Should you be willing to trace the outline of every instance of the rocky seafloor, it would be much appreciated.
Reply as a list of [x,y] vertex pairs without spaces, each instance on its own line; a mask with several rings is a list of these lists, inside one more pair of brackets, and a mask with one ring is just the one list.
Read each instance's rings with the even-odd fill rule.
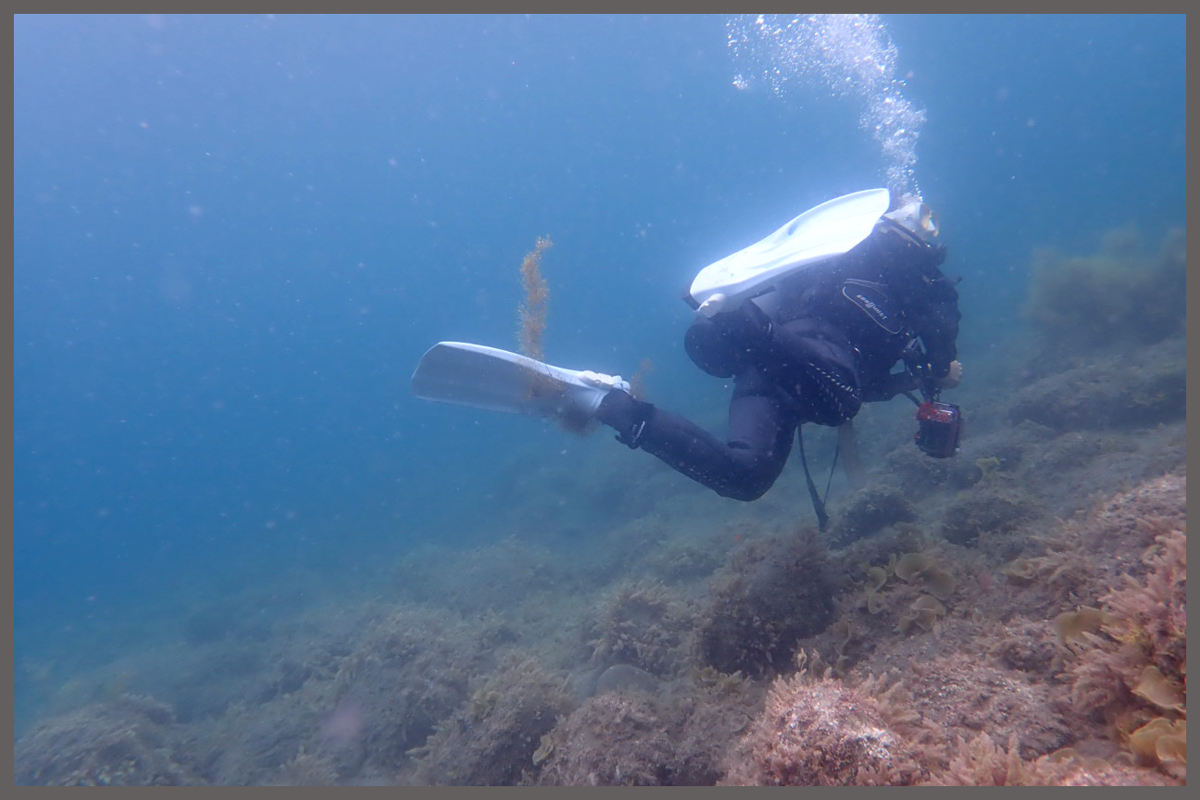
[[182,644],[129,656],[115,685],[111,669],[74,676],[51,712],[22,732],[14,746],[17,784],[91,784],[994,785],[1178,785],[1186,781],[1186,532],[1185,342],[1177,327],[1163,337],[1100,348],[1077,342],[1047,362],[1044,340],[992,365],[992,376],[959,393],[969,424],[956,459],[928,459],[912,445],[911,409],[866,410],[857,422],[867,480],[830,498],[831,525],[818,535],[803,486],[792,467],[762,502],[746,505],[717,500],[651,459],[613,446],[561,487],[610,510],[614,525],[568,550],[545,532],[559,517],[536,499],[539,479],[527,481],[528,500],[487,545],[467,549],[431,546],[407,554],[372,600],[319,604],[261,631],[209,610],[180,621]]

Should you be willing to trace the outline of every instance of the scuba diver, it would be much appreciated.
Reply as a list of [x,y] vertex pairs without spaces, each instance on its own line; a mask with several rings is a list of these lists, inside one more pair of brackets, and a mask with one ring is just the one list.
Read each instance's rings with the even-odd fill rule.
[[[902,393],[919,406],[917,444],[928,456],[949,457],[957,451],[961,417],[957,406],[939,402],[940,390],[956,387],[962,375],[955,348],[960,314],[955,283],[940,271],[946,247],[937,242],[937,218],[919,198],[905,197],[892,212],[886,188],[839,197],[802,214],[769,237],[700,271],[684,298],[698,313],[684,336],[685,351],[702,371],[734,382],[724,442],[683,417],[634,397],[620,376],[558,368],[494,348],[450,342],[438,344],[426,354],[413,379],[414,392],[421,397],[499,410],[555,416],[576,426],[592,418],[614,429],[621,443],[652,454],[677,471],[725,497],[749,502],[763,496],[781,473],[804,422],[848,430],[862,403],[884,401]],[[809,489],[822,529],[828,519],[804,462]],[[902,361],[903,372],[890,371]]]

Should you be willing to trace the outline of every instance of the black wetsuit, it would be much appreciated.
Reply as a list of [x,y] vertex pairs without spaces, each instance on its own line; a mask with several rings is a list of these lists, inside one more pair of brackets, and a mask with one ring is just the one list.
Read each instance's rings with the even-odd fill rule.
[[880,221],[871,235],[848,253],[797,273],[772,291],[711,319],[698,315],[685,337],[685,348],[695,363],[711,375],[734,379],[726,443],[686,419],[617,391],[608,393],[597,412],[598,419],[617,430],[620,442],[648,451],[678,471],[726,497],[747,501],[757,499],[771,487],[786,463],[797,427],[806,421],[834,427],[854,417],[863,402],[882,401],[915,387],[909,373],[890,374],[912,339],[919,338],[927,357],[927,373],[935,378],[945,377],[955,356],[959,314],[955,285],[939,270],[945,248],[923,242],[887,219]]

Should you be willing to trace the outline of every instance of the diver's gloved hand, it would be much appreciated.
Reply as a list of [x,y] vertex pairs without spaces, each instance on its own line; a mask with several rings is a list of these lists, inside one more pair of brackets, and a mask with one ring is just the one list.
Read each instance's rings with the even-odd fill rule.
[[946,389],[951,389],[957,387],[961,381],[962,375],[962,365],[957,359],[950,362],[948,373],[946,376],[936,379],[936,383],[939,388]]

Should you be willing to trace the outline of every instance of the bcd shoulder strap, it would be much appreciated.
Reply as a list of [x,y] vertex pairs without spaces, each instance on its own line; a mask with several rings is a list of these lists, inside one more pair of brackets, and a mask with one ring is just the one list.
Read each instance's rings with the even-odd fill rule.
[[893,335],[901,333],[904,327],[902,317],[894,308],[894,303],[885,285],[875,282],[857,279],[846,279],[842,285],[841,291],[844,297],[861,309],[868,317],[883,329]]

